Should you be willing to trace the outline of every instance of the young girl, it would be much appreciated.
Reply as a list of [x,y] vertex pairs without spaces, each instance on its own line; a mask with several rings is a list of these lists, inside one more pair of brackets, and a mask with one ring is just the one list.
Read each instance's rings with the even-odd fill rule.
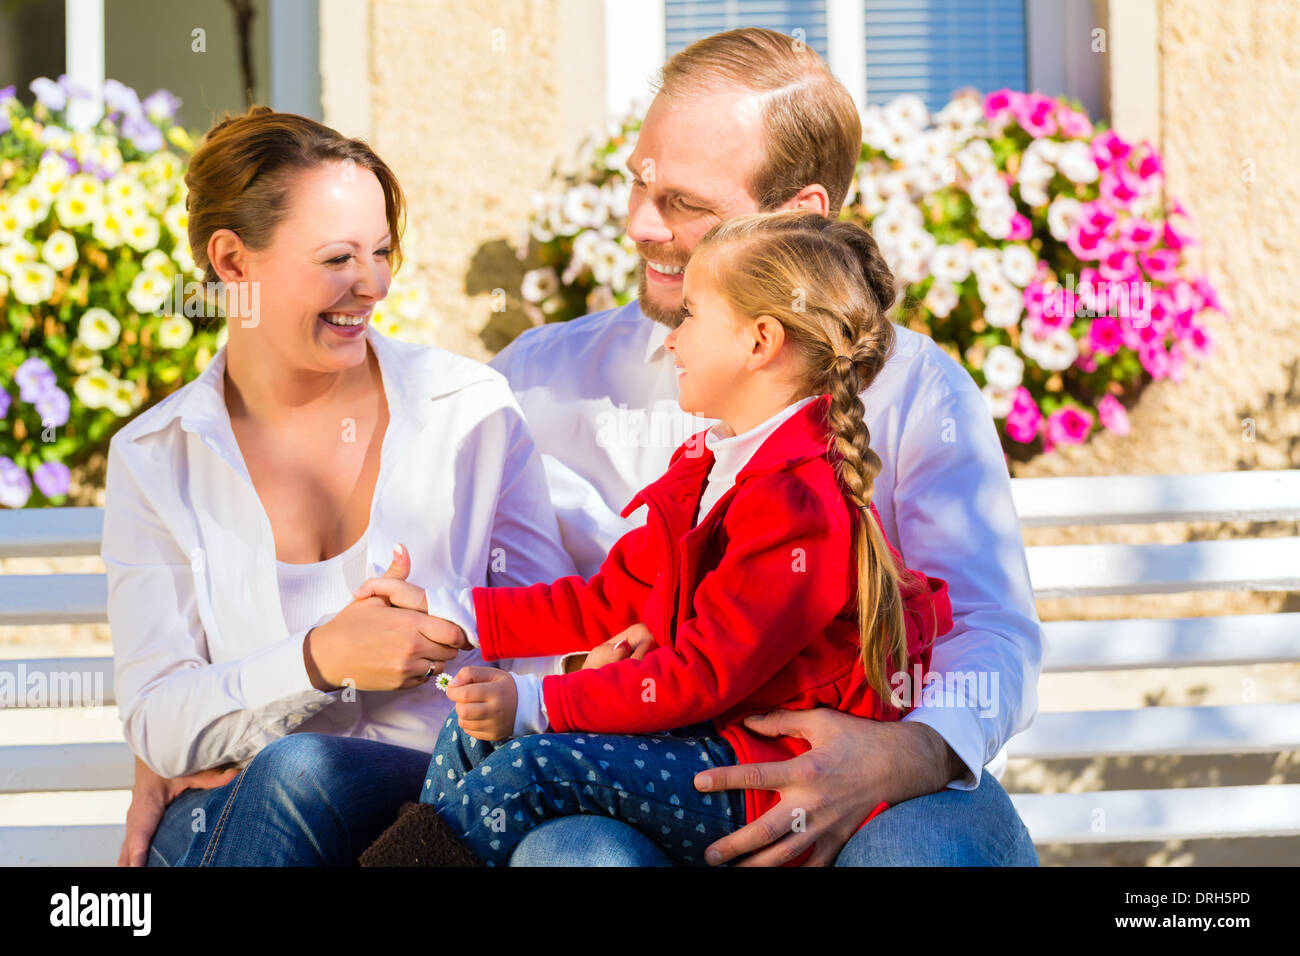
[[458,707],[439,737],[420,799],[362,856],[363,865],[504,863],[527,831],[555,816],[602,813],[634,825],[682,864],[700,864],[705,847],[769,810],[780,797],[772,791],[696,792],[692,778],[709,767],[786,759],[809,749],[803,739],[761,736],[745,728],[743,718],[778,708],[834,707],[857,716],[893,721],[903,716],[890,679],[928,663],[934,638],[952,628],[946,582],[906,568],[881,531],[870,499],[881,462],[872,448],[860,400],[892,349],[893,279],[868,231],[803,210],[737,217],[712,227],[691,256],[682,287],[685,319],[665,340],[678,368],[681,408],[720,422],[679,447],[665,475],[637,494],[623,514],[647,505],[647,523],[618,540],[597,575],[519,588],[473,588],[454,599],[388,578],[368,581],[357,595],[381,594],[395,604],[451,618],[488,660],[589,650],[640,621],[655,638],[648,653],[528,684],[494,668],[463,668],[446,691]]

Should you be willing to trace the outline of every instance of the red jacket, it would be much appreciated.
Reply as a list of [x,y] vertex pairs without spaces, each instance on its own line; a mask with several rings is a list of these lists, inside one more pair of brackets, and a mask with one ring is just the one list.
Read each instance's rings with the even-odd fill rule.
[[[624,510],[625,517],[644,502],[649,510],[647,523],[617,540],[599,571],[587,581],[576,575],[529,587],[473,589],[481,651],[486,660],[558,654],[592,648],[633,624],[643,621],[659,644],[644,657],[543,679],[543,694],[552,729],[558,732],[655,733],[711,719],[743,763],[785,760],[810,748],[800,737],[764,737],[745,728],[742,718],[779,708],[798,709],[828,706],[862,717],[896,721],[904,712],[877,697],[867,683],[859,659],[853,541],[859,514],[840,490],[828,453],[826,417],[828,395],[790,417],[763,443],[705,519],[692,527],[713,458],[699,433],[676,450],[666,474],[637,494]],[[928,668],[935,624],[939,635],[953,627],[946,582],[909,569],[902,572],[910,674],[913,664]],[[755,820],[780,799],[774,791],[746,790],[747,820]],[[904,563],[890,546],[898,568]]]

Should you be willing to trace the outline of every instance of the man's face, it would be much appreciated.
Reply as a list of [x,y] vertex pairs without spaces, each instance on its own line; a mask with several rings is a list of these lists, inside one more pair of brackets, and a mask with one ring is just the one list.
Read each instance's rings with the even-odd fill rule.
[[661,94],[654,100],[645,116],[635,149],[627,161],[633,184],[629,201],[627,233],[643,259],[638,270],[640,307],[647,316],[672,328],[682,322],[683,271],[693,249],[705,233],[719,221],[760,211],[747,186],[761,156],[763,129],[755,97],[745,92],[707,93],[671,100]]

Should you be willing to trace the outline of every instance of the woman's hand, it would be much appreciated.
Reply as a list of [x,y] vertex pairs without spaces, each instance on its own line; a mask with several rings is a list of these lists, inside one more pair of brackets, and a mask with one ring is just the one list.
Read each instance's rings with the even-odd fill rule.
[[208,769],[185,777],[170,779],[159,776],[137,757],[135,761],[135,775],[131,800],[126,817],[126,830],[117,865],[121,867],[142,867],[146,865],[149,847],[167,806],[185,789],[212,789],[225,785],[238,774],[236,767]]
[[644,624],[637,623],[593,649],[588,653],[581,669],[594,669],[628,658],[641,659],[657,644],[652,634]]
[[509,673],[495,668],[474,666],[460,668],[445,692],[456,705],[457,716],[462,729],[477,739],[494,741],[506,739],[513,734],[517,707],[517,694],[515,682]]

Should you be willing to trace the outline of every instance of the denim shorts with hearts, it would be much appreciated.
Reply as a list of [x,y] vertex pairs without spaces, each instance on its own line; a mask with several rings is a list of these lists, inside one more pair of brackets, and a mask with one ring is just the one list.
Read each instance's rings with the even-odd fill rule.
[[496,742],[479,741],[463,731],[454,711],[440,733],[419,800],[437,806],[439,813],[489,866],[504,865],[525,834],[550,819],[582,814],[607,816],[634,826],[681,864],[704,865],[703,852],[711,843],[735,831],[745,823],[744,790],[698,793],[692,781],[701,770],[736,764],[735,751],[709,722],[653,735],[554,733],[527,735]]

